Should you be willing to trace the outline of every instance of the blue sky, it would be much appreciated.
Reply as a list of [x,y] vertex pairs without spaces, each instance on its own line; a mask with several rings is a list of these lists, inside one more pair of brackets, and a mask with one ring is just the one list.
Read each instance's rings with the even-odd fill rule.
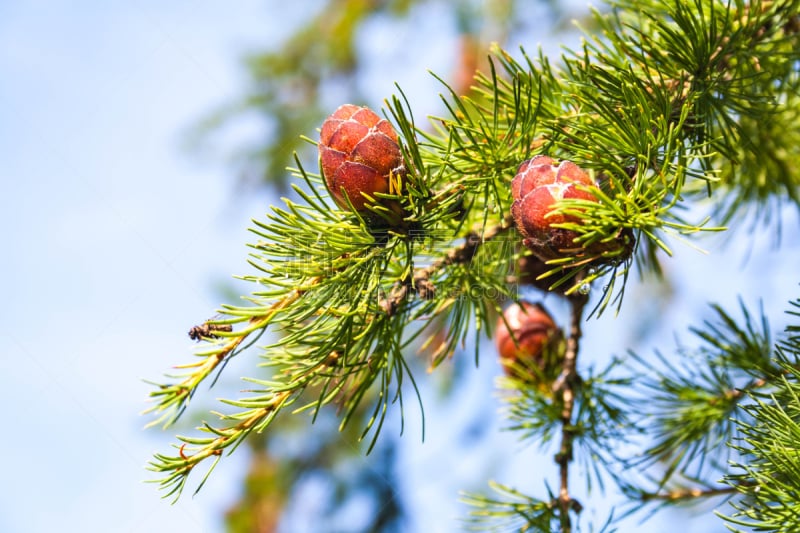
[[2,270],[4,310],[0,334],[0,388],[6,425],[0,451],[5,459],[0,515],[1,531],[212,531],[216,513],[231,499],[221,482],[217,495],[201,500],[186,498],[172,508],[159,499],[143,467],[151,452],[166,447],[168,435],[142,431],[145,420],[139,417],[148,390],[141,378],[155,378],[191,354],[185,330],[219,305],[211,283],[243,269],[248,218],[264,213],[267,199],[256,194],[236,199],[222,168],[189,157],[180,149],[185,130],[213,106],[236,94],[242,78],[237,59],[253,42],[260,42],[268,12],[262,1],[238,2],[235,10],[214,2],[94,2],[38,1],[0,4],[0,158],[3,167],[0,221],[5,230]]
[[[184,332],[211,314],[221,302],[213,287],[222,279],[248,272],[245,246],[250,218],[261,217],[273,200],[262,194],[233,188],[229,169],[215,159],[186,154],[181,148],[188,127],[216,105],[238,95],[244,86],[240,55],[277,37],[276,2],[245,0],[233,4],[204,1],[81,2],[42,1],[0,3],[0,158],[2,162],[0,212],[5,244],[0,265],[4,314],[0,324],[0,396],[5,412],[0,454],[4,459],[0,505],[0,531],[219,531],[219,512],[235,498],[235,484],[244,470],[241,459],[224,460],[200,495],[170,506],[160,499],[143,466],[153,451],[167,449],[171,434],[142,430],[147,387],[140,379],[156,379],[172,365],[189,360],[192,344]],[[596,354],[622,353],[629,342],[640,342],[630,325],[645,308],[661,314],[666,331],[678,331],[708,315],[703,304],[708,299],[733,306],[739,293],[751,304],[762,298],[780,326],[786,301],[800,294],[785,291],[797,283],[798,235],[785,230],[784,257],[769,247],[769,234],[746,242],[752,259],[745,263],[742,250],[707,241],[708,257],[675,243],[676,257],[666,268],[678,278],[678,303],[666,310],[647,303],[648,291],[632,289],[619,320],[609,315],[587,325],[586,336],[596,335]],[[480,458],[453,456],[446,424],[434,423],[423,447],[412,430],[403,454],[409,469],[408,486],[424,487],[410,498],[422,515],[450,521],[457,508],[451,501],[442,517],[436,495],[483,487]],[[511,465],[499,471],[537,491],[541,487]],[[457,475],[448,482],[426,478],[432,464]],[[443,59],[433,54],[417,66],[417,80]],[[488,409],[477,395],[468,393],[458,398],[475,409]],[[388,97],[393,79],[380,75],[375,90]],[[491,397],[491,374],[474,385]],[[229,134],[246,136],[250,124]],[[788,216],[788,228],[797,227],[796,215]],[[479,466],[463,470],[465,460]]]

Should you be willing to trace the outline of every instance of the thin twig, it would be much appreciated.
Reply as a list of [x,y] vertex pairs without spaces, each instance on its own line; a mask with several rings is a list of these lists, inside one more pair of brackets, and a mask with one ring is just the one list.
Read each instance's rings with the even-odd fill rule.
[[579,350],[579,342],[582,334],[581,327],[583,312],[588,300],[586,295],[578,294],[570,297],[571,309],[571,318],[569,334],[567,339],[562,371],[559,377],[553,385],[554,392],[560,395],[562,402],[561,422],[562,426],[562,437],[560,449],[555,458],[556,462],[559,466],[560,480],[560,487],[558,501],[562,531],[566,533],[571,532],[570,510],[580,512],[582,507],[578,501],[572,499],[569,490],[569,464],[573,458],[573,444],[574,430],[572,419],[575,397],[575,386],[578,377],[576,369],[576,363]]
[[747,484],[738,484],[731,486],[723,486],[707,488],[684,488],[676,489],[664,492],[652,493],[642,493],[640,496],[641,501],[645,502],[653,500],[661,500],[673,502],[690,500],[735,494],[743,487],[747,487]]

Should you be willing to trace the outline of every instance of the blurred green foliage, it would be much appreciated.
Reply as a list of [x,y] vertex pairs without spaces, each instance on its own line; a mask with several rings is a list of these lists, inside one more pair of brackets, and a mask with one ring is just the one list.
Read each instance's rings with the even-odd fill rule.
[[[557,29],[565,15],[555,0],[327,0],[311,7],[308,14],[298,21],[286,20],[285,24],[294,26],[293,33],[275,47],[250,53],[243,61],[248,80],[241,97],[224,105],[204,118],[194,129],[190,143],[196,149],[214,143],[214,135],[229,124],[245,117],[254,118],[262,126],[260,136],[250,141],[246,147],[237,147],[233,159],[241,180],[251,185],[268,184],[283,192],[287,189],[286,167],[292,163],[296,151],[309,167],[316,153],[299,138],[303,135],[313,138],[324,117],[342,103],[377,104],[387,95],[365,94],[360,76],[373,39],[368,33],[383,25],[399,25],[414,32],[421,17],[440,17],[438,34],[419,35],[419,39],[431,42],[431,47],[454,46],[450,51],[455,71],[451,82],[460,93],[468,92],[475,69],[485,64],[490,42],[504,43],[513,32],[524,28],[527,12],[545,10]],[[459,35],[451,41],[453,30]]]

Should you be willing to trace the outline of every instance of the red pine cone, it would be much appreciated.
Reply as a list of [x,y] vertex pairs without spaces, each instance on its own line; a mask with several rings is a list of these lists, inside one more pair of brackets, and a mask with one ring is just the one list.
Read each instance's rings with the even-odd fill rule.
[[366,194],[374,198],[376,193],[388,193],[390,189],[390,174],[403,172],[403,160],[398,141],[398,137],[391,124],[368,108],[346,104],[341,106],[325,120],[321,128],[320,141],[318,146],[322,171],[327,186],[336,204],[344,209],[349,208],[347,198],[356,211],[363,212],[368,201],[362,193]]
[[575,198],[597,202],[596,198],[590,192],[576,188],[576,184],[591,187],[597,187],[589,176],[575,164],[569,161],[563,161],[557,167],[550,157],[539,155],[521,164],[516,175],[511,184],[514,201],[511,211],[518,229],[526,239],[522,242],[544,261],[572,255],[581,248],[573,242],[578,235],[573,231],[551,226],[566,222],[579,222],[578,217],[561,214],[550,214],[557,201],[563,198]]
[[558,360],[557,347],[562,337],[561,331],[556,325],[549,313],[540,304],[522,301],[518,304],[513,304],[505,310],[502,317],[498,318],[495,337],[496,345],[505,373],[528,381],[540,382],[542,377],[557,374],[559,370],[553,363]]

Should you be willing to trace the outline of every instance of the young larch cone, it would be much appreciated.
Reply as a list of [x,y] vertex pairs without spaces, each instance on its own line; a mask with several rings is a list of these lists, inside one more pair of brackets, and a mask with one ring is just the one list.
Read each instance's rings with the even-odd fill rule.
[[599,202],[591,191],[597,189],[597,185],[585,172],[572,162],[566,160],[557,165],[550,157],[539,155],[521,164],[511,184],[513,201],[511,212],[517,227],[524,238],[523,243],[538,257],[543,261],[581,254],[599,254],[616,251],[618,256],[632,251],[633,236],[630,231],[620,230],[618,238],[609,243],[596,243],[585,248],[574,240],[578,237],[578,232],[552,226],[569,222],[580,223],[581,219],[577,216],[560,213],[551,213],[560,199],[569,198]]
[[558,363],[562,357],[558,349],[563,336],[552,317],[541,304],[524,301],[509,306],[497,322],[495,340],[500,360],[506,374],[527,381],[541,383],[548,377],[555,377],[560,370]]
[[391,175],[399,176],[404,171],[402,154],[398,142],[398,136],[391,124],[368,108],[346,104],[341,106],[325,120],[322,126],[318,147],[322,172],[327,186],[336,204],[343,209],[349,209],[350,204],[357,212],[365,212],[369,201],[364,194],[374,199],[377,204],[381,202],[374,197],[376,193],[400,192],[391,190]]

